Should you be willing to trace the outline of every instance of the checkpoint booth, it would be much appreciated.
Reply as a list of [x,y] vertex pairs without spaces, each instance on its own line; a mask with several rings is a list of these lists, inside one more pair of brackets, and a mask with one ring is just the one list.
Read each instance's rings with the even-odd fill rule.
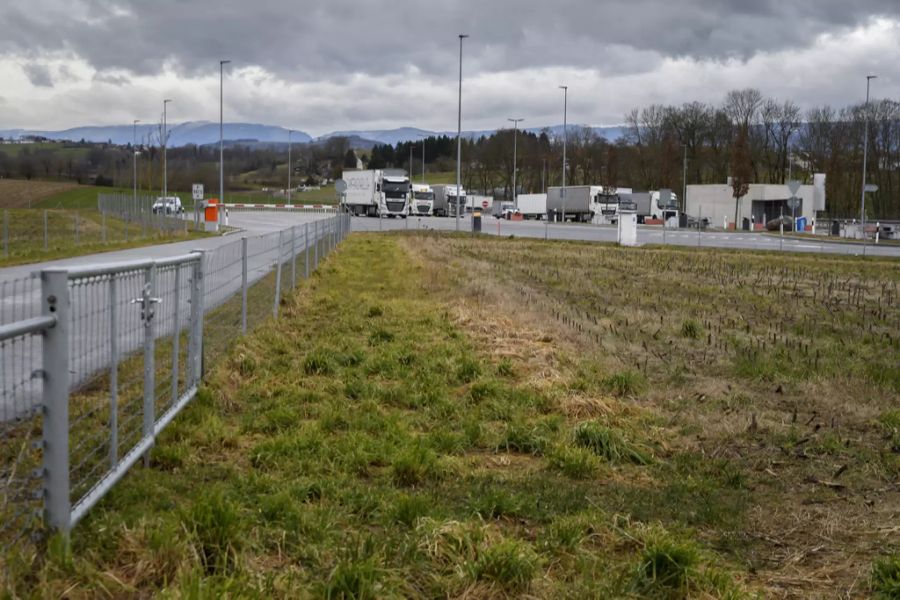
[[205,225],[204,230],[208,232],[218,232],[219,228],[219,212],[220,208],[218,199],[213,198],[203,202],[204,221]]

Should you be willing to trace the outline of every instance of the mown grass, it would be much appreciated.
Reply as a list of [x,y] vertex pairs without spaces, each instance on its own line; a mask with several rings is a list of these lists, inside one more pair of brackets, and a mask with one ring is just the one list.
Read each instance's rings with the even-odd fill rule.
[[[282,308],[282,319],[234,342],[230,354],[211,370],[210,384],[163,435],[153,452],[151,469],[134,469],[73,533],[71,551],[24,557],[14,564],[11,594],[74,597],[169,594],[193,596],[342,597],[620,597],[629,595],[739,597],[743,586],[731,574],[738,566],[695,537],[697,528],[728,532],[743,521],[744,506],[732,491],[740,489],[740,477],[723,477],[724,468],[707,466],[703,457],[678,452],[679,460],[649,460],[657,434],[627,427],[623,421],[601,423],[567,414],[559,402],[570,390],[565,381],[548,388],[533,385],[520,358],[498,355],[462,327],[396,238],[353,236]],[[630,402],[639,389],[630,382],[620,402]]]
[[[80,210],[7,209],[0,212],[0,220],[6,213],[8,237],[7,247],[2,246],[2,233],[0,233],[0,267],[90,254],[192,239],[211,235],[201,231],[194,231],[187,221],[182,229],[172,230],[161,230],[150,225],[144,226],[140,223],[128,222],[109,216],[105,217],[95,208]],[[45,212],[47,216],[46,231],[46,251],[44,218]],[[96,195],[94,195],[94,205],[96,208]]]

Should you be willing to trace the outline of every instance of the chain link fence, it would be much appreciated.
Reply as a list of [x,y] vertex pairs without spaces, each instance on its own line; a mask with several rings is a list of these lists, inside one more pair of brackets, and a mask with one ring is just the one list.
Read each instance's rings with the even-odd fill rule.
[[193,397],[201,383],[203,362],[217,360],[237,337],[268,317],[276,317],[286,295],[345,237],[350,227],[349,217],[341,214],[267,235],[238,239],[215,250],[162,259],[63,269],[45,269],[34,277],[0,283],[0,400],[0,562],[19,547],[22,537],[42,538],[45,531],[54,530],[66,533],[143,457],[147,462],[156,437]]

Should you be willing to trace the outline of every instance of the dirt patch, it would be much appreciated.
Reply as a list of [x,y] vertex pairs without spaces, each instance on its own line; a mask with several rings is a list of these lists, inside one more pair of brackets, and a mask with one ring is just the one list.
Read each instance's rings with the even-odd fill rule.
[[6,179],[0,178],[0,208],[29,208],[37,204],[40,200],[71,189],[78,188],[77,184],[61,182],[34,181]]

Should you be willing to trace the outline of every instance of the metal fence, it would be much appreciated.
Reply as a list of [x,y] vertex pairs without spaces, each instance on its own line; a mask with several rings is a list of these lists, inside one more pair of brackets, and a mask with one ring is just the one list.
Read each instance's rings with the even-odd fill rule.
[[183,207],[176,209],[163,203],[157,204],[158,198],[141,195],[121,194],[98,194],[98,209],[101,214],[113,216],[132,226],[140,229],[145,235],[150,231],[165,232],[184,230],[188,223],[184,218],[184,214],[193,211],[193,207]]
[[234,337],[268,316],[277,317],[284,295],[345,237],[351,225],[347,215],[338,215],[264,236],[242,238],[209,252],[196,252],[171,258],[62,269],[46,269],[29,279],[0,283],[0,401],[0,547],[4,552],[25,535],[40,535],[47,529],[68,532],[138,460],[147,459],[157,436],[195,395],[202,378],[202,360],[213,360],[229,347]]

